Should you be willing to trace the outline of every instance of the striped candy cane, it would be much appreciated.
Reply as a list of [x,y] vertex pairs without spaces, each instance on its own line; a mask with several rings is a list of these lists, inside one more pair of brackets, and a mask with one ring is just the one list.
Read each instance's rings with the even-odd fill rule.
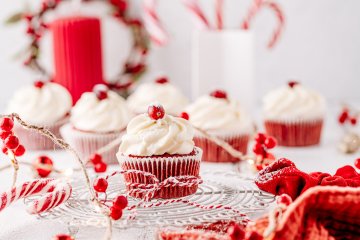
[[156,9],[156,0],[144,0],[144,5],[143,3],[144,11],[143,18],[145,25],[146,30],[147,30],[152,41],[157,44],[161,46],[165,44],[168,40],[168,36],[161,23],[157,14]]
[[188,10],[194,15],[201,28],[205,28],[210,29],[211,27],[211,26],[204,13],[201,9],[196,0],[183,0],[183,3]]
[[49,210],[59,205],[68,200],[71,194],[72,190],[71,185],[63,180],[47,179],[40,179],[29,182],[25,182],[20,186],[13,187],[10,191],[2,193],[0,196],[0,212],[12,203],[20,199],[25,198],[30,196],[46,194],[35,201],[31,202],[27,210],[31,214],[38,214]]
[[215,13],[216,11],[216,21],[217,29],[221,30],[222,28],[223,30],[223,10],[224,0],[216,0]]

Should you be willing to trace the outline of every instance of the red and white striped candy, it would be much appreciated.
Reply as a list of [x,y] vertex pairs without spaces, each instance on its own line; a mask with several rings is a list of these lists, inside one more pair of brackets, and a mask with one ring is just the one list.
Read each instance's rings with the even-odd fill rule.
[[144,0],[144,5],[143,3],[144,11],[143,18],[146,30],[147,30],[152,41],[161,46],[165,44],[168,40],[168,36],[161,23],[157,14],[156,9],[156,0]]
[[194,0],[183,0],[183,3],[188,10],[194,15],[201,28],[210,29],[211,27],[211,26],[207,18],[202,10],[198,4],[198,1]]
[[36,214],[47,211],[55,207],[68,200],[71,195],[72,189],[71,185],[63,180],[47,179],[40,179],[29,182],[25,182],[20,186],[13,187],[10,191],[2,193],[0,196],[0,212],[12,203],[20,199],[25,198],[31,196],[45,194],[38,199],[31,202],[27,210],[31,214]]

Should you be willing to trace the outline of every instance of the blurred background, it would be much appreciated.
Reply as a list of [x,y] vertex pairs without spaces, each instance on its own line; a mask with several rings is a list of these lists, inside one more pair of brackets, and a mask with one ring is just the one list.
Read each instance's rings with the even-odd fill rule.
[[[322,92],[329,101],[336,103],[344,101],[352,103],[360,102],[358,90],[360,89],[360,0],[319,0],[315,1],[307,0],[277,0],[285,13],[286,23],[284,32],[278,44],[272,50],[266,49],[266,44],[276,24],[274,14],[264,9],[256,19],[253,25],[255,40],[255,73],[256,99],[258,103],[265,92],[288,81],[294,79]],[[192,33],[195,28],[192,17],[184,7],[180,0],[159,0],[158,5],[158,11],[161,19],[170,37],[169,43],[165,47],[152,46],[149,58],[150,70],[144,80],[149,79],[153,74],[166,73],[174,84],[178,85],[189,97],[191,92],[191,57],[190,50]],[[40,0],[19,0],[15,1],[5,0],[0,0],[0,71],[2,82],[0,93],[1,108],[3,108],[7,100],[18,87],[32,82],[38,77],[22,66],[22,60],[14,57],[27,45],[27,39],[24,32],[26,27],[23,22],[13,26],[7,26],[3,23],[12,14],[22,10],[26,7],[31,8],[38,6]],[[70,11],[83,11],[89,14],[99,15],[103,16],[103,34],[104,66],[106,76],[111,76],[119,70],[119,62],[124,60],[131,42],[130,35],[126,27],[119,28],[117,23],[108,16],[106,7],[101,4],[91,4],[84,8],[76,8]],[[239,28],[240,22],[251,3],[247,0],[226,0],[225,5],[224,17],[226,27],[230,29]],[[52,63],[51,36],[43,36],[41,60],[48,69],[52,71]],[[200,3],[208,16],[213,21],[213,0],[202,0]],[[142,9],[140,0],[131,0],[131,14],[142,15]],[[53,17],[70,14],[67,6],[54,12]]]

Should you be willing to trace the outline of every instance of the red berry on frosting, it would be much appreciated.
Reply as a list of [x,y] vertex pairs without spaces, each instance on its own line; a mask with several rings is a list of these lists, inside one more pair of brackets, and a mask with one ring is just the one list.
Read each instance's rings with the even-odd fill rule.
[[103,84],[98,84],[94,86],[93,91],[96,95],[97,97],[100,101],[108,98],[108,90],[109,90],[107,86]]
[[13,135],[12,135],[8,137],[4,140],[4,143],[7,148],[12,150],[17,148],[19,145],[19,141],[17,137]]
[[0,137],[3,141],[4,140],[8,137],[13,134],[11,131],[5,131],[1,130],[0,133]]
[[294,88],[295,86],[299,84],[299,82],[295,81],[290,81],[289,80],[288,85],[290,88]]
[[96,173],[101,173],[106,172],[107,168],[107,164],[103,162],[100,162],[96,164],[95,163],[94,170]]
[[356,117],[352,117],[351,119],[350,117],[350,122],[352,125],[356,125],[357,123],[357,118]]
[[53,168],[53,162],[49,157],[42,155],[44,156],[39,156],[34,162],[33,164],[34,168],[37,172],[40,177],[47,177],[52,172]]
[[261,133],[258,133],[255,137],[255,141],[258,143],[264,143],[266,139],[267,138],[265,134]]
[[110,210],[110,216],[114,221],[115,219],[115,221],[120,219],[122,216],[122,209],[120,209],[116,207],[111,207]]
[[14,155],[18,157],[22,156],[23,154],[24,156],[25,151],[26,151],[24,146],[23,145],[19,145],[14,152]]
[[90,160],[94,165],[102,162],[102,156],[99,154],[96,153],[94,154],[90,157]]
[[0,122],[0,126],[1,130],[6,131],[11,131],[13,129],[14,123],[12,119],[5,117],[6,118],[2,118]]
[[354,163],[355,167],[360,170],[360,158],[357,158]]
[[183,118],[184,119],[189,120],[189,114],[187,112],[184,112],[180,113],[179,117]]
[[159,105],[150,105],[148,108],[148,113],[149,117],[155,120],[161,119],[163,118],[165,114],[165,110],[164,110],[163,106]]
[[73,240],[75,239],[71,236],[66,234],[59,234],[55,236],[54,236],[52,240]]
[[45,83],[42,81],[35,81],[34,84],[34,86],[41,89],[44,85]]
[[113,202],[113,206],[118,208],[121,209],[125,209],[127,207],[128,203],[128,201],[126,197],[122,195],[117,196],[116,198],[114,198]]
[[155,82],[159,84],[164,84],[169,82],[167,77],[162,77],[155,80]]
[[271,149],[275,147],[277,143],[276,144],[276,140],[272,137],[267,137],[264,143],[264,146],[265,144],[266,148]]
[[108,185],[108,181],[104,178],[98,178],[94,181],[93,186],[94,190],[98,192],[106,192]]
[[236,224],[235,224],[231,226],[230,226],[227,231],[228,234],[231,240],[243,240],[245,237],[245,231]]
[[210,96],[217,98],[223,99],[227,99],[227,93],[225,91],[221,90],[216,90],[212,92],[211,91]]

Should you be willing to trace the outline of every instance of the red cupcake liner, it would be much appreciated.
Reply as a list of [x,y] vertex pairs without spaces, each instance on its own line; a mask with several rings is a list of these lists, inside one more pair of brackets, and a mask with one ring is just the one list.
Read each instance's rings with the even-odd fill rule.
[[[166,157],[162,156],[146,157],[126,156],[118,153],[118,158],[120,165],[123,170],[138,170],[150,173],[156,176],[160,182],[170,177],[183,176],[199,176],[202,152],[200,148],[195,148],[195,153],[190,155],[179,155]],[[160,190],[154,197],[155,198],[167,199],[172,198],[178,198],[194,194],[198,188],[198,184],[191,187],[184,186],[166,187]],[[125,183],[151,183],[151,180],[147,177],[131,173],[129,174],[125,174]],[[130,195],[137,198],[143,198],[143,193],[135,193]],[[134,187],[127,186],[127,190],[137,189]]]
[[[83,132],[76,129],[70,124],[65,124],[60,130],[61,135],[64,139],[67,142],[77,151],[81,159],[85,162],[99,149],[105,146],[114,140],[122,136],[123,131],[116,132],[112,133],[97,133]],[[113,147],[113,148],[106,152],[101,154],[104,161],[109,164],[117,164],[116,158],[116,154],[118,150],[119,145],[118,145]]]
[[320,120],[297,122],[280,122],[265,120],[265,127],[267,134],[272,136],[276,138],[277,142],[280,146],[299,146],[297,147],[316,145],[320,143],[323,121],[324,120]]
[[[195,145],[203,150],[203,161],[208,162],[217,162],[222,163],[227,162],[231,162],[231,163],[240,161],[240,159],[236,158],[231,155],[224,149],[218,145],[214,142],[206,138],[199,136],[195,136],[194,139]],[[247,149],[249,140],[249,135],[236,135],[227,137],[221,136],[216,136],[225,141],[229,144],[235,149],[245,154],[247,153]]]
[[[44,136],[33,130],[26,129],[21,126],[17,124],[14,127],[14,132],[19,138],[22,145],[28,150],[52,150],[59,149],[59,147],[53,143],[50,139]],[[60,129],[61,127],[62,126],[68,122],[68,118],[63,118],[65,119],[61,120],[56,123],[52,125],[44,126],[45,127],[50,131],[57,137],[61,137],[60,133]]]

